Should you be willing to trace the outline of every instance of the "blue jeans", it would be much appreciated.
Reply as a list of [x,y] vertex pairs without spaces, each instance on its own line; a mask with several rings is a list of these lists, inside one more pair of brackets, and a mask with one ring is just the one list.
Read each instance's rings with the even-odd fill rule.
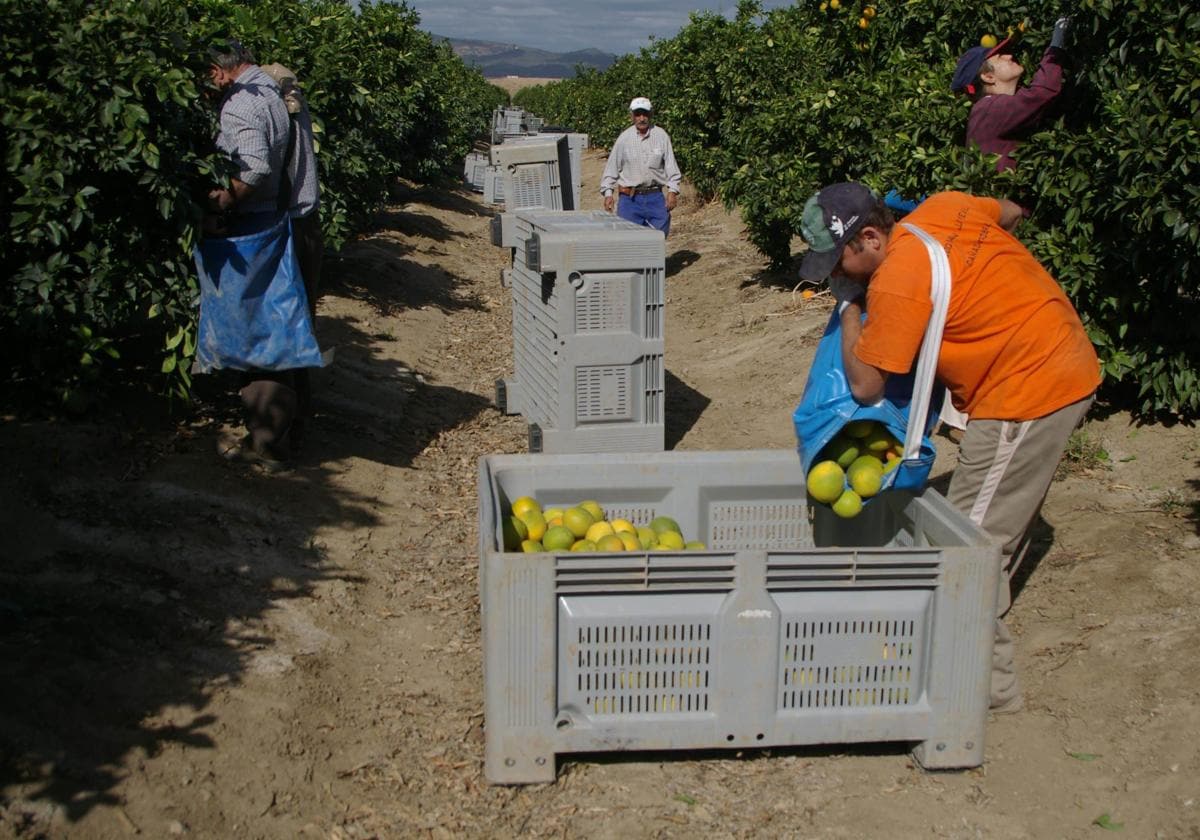
[[665,236],[669,234],[670,222],[670,214],[667,208],[664,194],[660,191],[633,195],[620,194],[617,207],[617,215],[621,218],[636,224],[648,226],[662,231]]

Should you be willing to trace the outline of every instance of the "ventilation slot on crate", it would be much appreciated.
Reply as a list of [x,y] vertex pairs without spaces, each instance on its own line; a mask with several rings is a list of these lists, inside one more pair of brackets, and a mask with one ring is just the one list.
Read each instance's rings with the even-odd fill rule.
[[663,397],[664,393],[664,386],[662,372],[664,368],[662,355],[646,355],[643,359],[643,377],[645,398],[644,415],[645,423],[664,423]]
[[575,327],[577,332],[602,331],[626,331],[630,329],[631,319],[629,306],[633,273],[589,275],[582,277],[583,283],[575,304]]
[[513,185],[513,194],[511,203],[506,201],[506,205],[512,209],[544,207],[546,203],[546,178],[543,166],[534,166],[532,167],[517,167],[512,175]]
[[639,623],[635,624],[591,624],[576,628],[573,686],[573,693],[582,703],[584,713],[594,716],[707,713],[710,709],[712,625],[708,623]]
[[916,703],[920,695],[920,669],[917,624],[911,620],[860,619],[852,620],[785,621],[782,628],[780,709],[813,709],[908,706]]
[[715,503],[710,508],[710,533],[708,544],[711,549],[737,548],[754,549],[794,548],[813,545],[813,541],[807,519],[807,507],[803,503]]
[[578,422],[609,420],[632,420],[630,393],[630,368],[625,366],[576,367],[576,417]]
[[768,591],[844,588],[934,588],[940,583],[942,570],[938,551],[917,549],[904,552],[903,558],[872,552],[825,550],[821,554],[809,553],[798,555],[774,554],[768,558],[766,581]]
[[629,552],[611,557],[560,557],[556,565],[556,592],[561,595],[572,593],[634,591],[645,592],[732,591],[734,583],[734,569],[731,556],[702,556],[662,553],[644,554]]

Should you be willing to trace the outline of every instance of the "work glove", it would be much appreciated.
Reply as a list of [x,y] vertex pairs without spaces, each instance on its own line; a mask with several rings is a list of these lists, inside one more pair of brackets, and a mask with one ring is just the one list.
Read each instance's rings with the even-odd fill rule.
[[1055,22],[1050,43],[1051,48],[1065,49],[1065,40],[1067,32],[1071,24],[1071,19],[1068,15],[1060,18]]
[[865,283],[837,275],[831,275],[828,280],[830,290],[838,304],[837,308],[839,313],[851,302],[865,298],[866,290]]

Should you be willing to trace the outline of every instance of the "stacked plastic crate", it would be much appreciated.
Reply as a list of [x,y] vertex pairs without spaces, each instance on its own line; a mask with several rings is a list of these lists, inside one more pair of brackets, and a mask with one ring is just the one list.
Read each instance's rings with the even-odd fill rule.
[[664,310],[665,256],[664,239],[660,231],[636,225],[600,211],[552,212],[527,210],[511,213],[513,262],[504,282],[512,291],[514,376],[497,382],[496,405],[508,414],[522,414],[529,424],[529,451],[550,453],[662,451],[664,444]]
[[[840,520],[824,506],[809,506],[798,457],[793,450],[725,452],[667,452],[636,455],[511,455],[482,457],[478,480],[481,614],[485,693],[485,774],[492,783],[553,782],[557,755],[576,752],[764,747],[875,742],[915,743],[914,756],[926,768],[970,768],[983,763],[999,551],[983,532],[932,489],[916,496],[898,491],[880,496],[856,520]],[[596,499],[609,515],[642,524],[663,515],[675,518],[684,533],[706,543],[706,551],[504,553],[500,522],[520,496],[531,496],[544,506],[571,506],[583,498]]]
[[466,155],[464,163],[464,180],[470,189],[476,192],[485,192],[486,176],[486,171],[489,166],[489,155],[479,151],[471,151]]

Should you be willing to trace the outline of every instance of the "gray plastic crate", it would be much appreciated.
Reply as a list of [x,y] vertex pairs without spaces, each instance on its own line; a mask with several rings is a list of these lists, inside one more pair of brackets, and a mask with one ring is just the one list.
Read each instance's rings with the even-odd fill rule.
[[[825,506],[808,506],[799,458],[792,451],[668,452],[644,455],[492,455],[479,461],[480,588],[485,695],[485,774],[493,784],[554,781],[557,755],[576,752],[734,748],[882,742],[914,744],[914,757],[926,768],[970,768],[983,763],[999,553],[983,532],[935,492],[885,494],[852,520],[840,520]],[[707,551],[506,554],[501,548],[499,520],[523,494],[558,507],[594,498],[613,516],[643,524],[659,514],[674,517],[687,537],[703,540]]]
[[473,191],[480,192],[484,191],[486,179],[485,175],[489,164],[489,156],[475,151],[466,154],[464,165],[464,180]]
[[512,293],[514,376],[497,383],[496,405],[508,414],[522,414],[530,425],[529,451],[550,453],[662,451],[664,444],[664,240],[661,233],[600,211],[551,212],[527,211],[514,214],[513,266],[505,277]]
[[495,204],[504,204],[503,175],[499,167],[489,165],[485,168],[483,188],[483,198],[486,203]]
[[491,163],[501,169],[504,180],[503,190],[506,208],[510,211],[530,209],[572,210],[576,208],[571,170],[569,144],[565,135],[557,135],[555,139],[527,138],[520,142],[505,143],[491,148]]

